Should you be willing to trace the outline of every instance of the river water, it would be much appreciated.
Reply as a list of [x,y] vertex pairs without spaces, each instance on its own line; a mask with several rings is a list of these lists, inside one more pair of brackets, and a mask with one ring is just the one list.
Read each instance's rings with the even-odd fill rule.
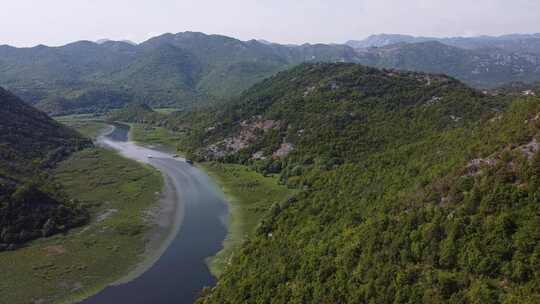
[[139,304],[183,304],[193,303],[201,289],[206,286],[213,286],[216,282],[204,260],[216,254],[222,247],[222,243],[226,235],[227,204],[222,193],[205,173],[181,159],[175,158],[170,154],[157,150],[139,146],[128,140],[129,127],[117,124],[112,132],[98,139],[100,144],[117,151],[126,157],[149,164],[163,173],[165,181],[165,188],[162,200],[170,204],[161,212],[167,212],[165,219],[158,223],[158,228],[167,231],[166,240],[158,242],[162,248],[151,248],[157,253],[153,260],[134,272],[125,283],[121,281],[105,289],[96,295],[81,302],[85,304],[118,304],[122,303]]

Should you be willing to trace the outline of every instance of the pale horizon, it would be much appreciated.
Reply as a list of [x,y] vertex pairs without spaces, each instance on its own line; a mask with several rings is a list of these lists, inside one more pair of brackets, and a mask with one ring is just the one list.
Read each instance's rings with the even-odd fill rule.
[[54,0],[36,3],[30,0],[21,0],[4,4],[0,17],[0,43],[20,47],[30,47],[38,45],[59,46],[82,40],[95,41],[102,39],[129,40],[138,43],[165,33],[175,33],[189,31],[228,36],[242,40],[261,39],[281,44],[326,43],[344,43],[349,40],[361,40],[371,35],[380,33],[435,37],[446,37],[497,36],[516,33],[529,34],[540,32],[540,19],[536,17],[540,8],[540,2],[529,0],[516,0],[511,2],[499,0],[480,0],[473,3],[464,0],[442,1],[412,0],[405,3],[394,3],[390,0],[366,0],[362,1],[340,0],[331,2],[319,0],[290,2],[282,0],[266,1],[233,0],[226,3],[211,0],[189,1],[164,0],[158,5],[153,1],[138,0],[130,1],[124,0],[108,1],[104,0],[84,1]]

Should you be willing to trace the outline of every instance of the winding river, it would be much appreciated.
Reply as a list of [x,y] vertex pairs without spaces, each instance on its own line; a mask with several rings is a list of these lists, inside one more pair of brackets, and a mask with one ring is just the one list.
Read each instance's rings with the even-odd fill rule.
[[149,164],[161,172],[165,181],[165,187],[162,197],[154,240],[149,240],[148,259],[124,279],[108,287],[96,295],[82,302],[86,304],[148,303],[157,304],[173,304],[193,303],[201,289],[206,286],[213,286],[216,281],[209,271],[205,260],[219,251],[226,234],[227,205],[222,193],[204,172],[186,163],[184,159],[176,158],[171,154],[137,145],[129,140],[129,126],[117,125],[107,134],[98,139],[99,144],[115,150],[126,157]]

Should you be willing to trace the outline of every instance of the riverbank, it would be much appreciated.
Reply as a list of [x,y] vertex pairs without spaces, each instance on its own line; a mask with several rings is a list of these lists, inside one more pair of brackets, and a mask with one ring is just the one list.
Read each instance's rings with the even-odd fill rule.
[[152,146],[168,151],[175,152],[177,149],[177,145],[180,139],[180,134],[171,131],[165,128],[161,127],[157,127],[149,125],[130,123],[129,125],[131,128],[131,140],[139,144],[144,145],[148,145]]
[[205,173],[172,154],[155,149],[135,144],[130,137],[128,128],[118,125],[107,137],[100,137],[99,143],[117,151],[125,157],[151,165],[162,173],[167,183],[164,192],[173,194],[170,201],[177,203],[180,214],[176,214],[175,219],[180,219],[181,224],[169,240],[164,251],[157,255],[151,263],[145,260],[143,265],[148,266],[145,270],[128,282],[108,287],[82,303],[91,304],[118,303],[119,300],[126,303],[140,304],[147,303],[169,303],[192,304],[204,287],[214,286],[216,281],[209,271],[205,258],[217,254],[226,235],[224,220],[227,214],[227,205],[221,192]]
[[[141,255],[145,250],[145,234],[152,227],[145,215],[148,210],[156,206],[163,183],[160,175],[157,171],[122,157],[113,152],[100,149],[90,149],[79,152],[60,164],[54,172],[54,176],[70,196],[82,202],[91,211],[91,222],[87,225],[64,234],[32,242],[20,250],[0,253],[0,270],[3,276],[10,279],[0,281],[0,290],[2,302],[11,303],[70,303],[86,298],[126,275],[134,266],[141,262]],[[23,288],[29,286],[33,288]]]
[[76,115],[71,115],[65,116],[55,117],[55,120],[72,128],[78,131],[82,134],[90,138],[95,141],[109,126],[108,124],[104,122],[104,117],[97,116],[90,114],[80,114]]
[[[140,254],[143,258],[125,275],[110,285],[115,286],[125,284],[136,279],[147,271],[156,263],[173,241],[176,236],[185,215],[185,202],[181,202],[179,196],[179,187],[173,183],[170,176],[161,168],[160,169],[154,165],[149,164],[148,154],[159,153],[158,157],[171,157],[169,154],[151,150],[141,154],[140,151],[133,153],[133,148],[142,150],[142,146],[137,146],[132,143],[127,142],[119,145],[115,140],[109,140],[105,134],[118,131],[113,126],[106,124],[107,130],[101,133],[97,138],[96,143],[100,146],[114,151],[126,159],[136,160],[138,163],[157,171],[164,183],[160,193],[155,193],[160,195],[159,203],[152,207],[145,210],[145,216],[146,220],[151,226],[145,233],[144,237],[145,243],[145,249]],[[132,133],[130,130],[126,135],[126,140],[131,141]]]
[[217,278],[221,275],[235,253],[241,246],[255,231],[262,218],[271,207],[274,204],[283,202],[295,192],[282,185],[279,185],[277,177],[273,176],[265,177],[245,166],[233,164],[209,163],[203,163],[199,166],[204,169],[216,182],[225,194],[229,203],[229,210],[230,210],[227,236],[223,244],[223,248],[216,256],[209,258],[208,263],[211,271]]
[[[234,254],[241,246],[255,231],[257,226],[264,215],[274,204],[282,202],[295,192],[278,183],[277,177],[271,176],[265,177],[245,166],[233,164],[223,164],[210,162],[196,164],[205,171],[218,185],[225,194],[229,206],[228,229],[226,238],[223,243],[223,248],[214,256],[207,258],[207,264],[212,274],[217,277],[221,275]],[[140,124],[130,124],[132,130],[130,139],[142,145],[156,147],[169,151],[174,151],[181,135],[164,128]]]
[[[263,216],[269,210],[273,204],[282,202],[295,192],[278,183],[277,177],[271,176],[265,177],[245,166],[233,164],[223,164],[211,162],[196,164],[207,173],[218,185],[226,195],[229,206],[228,233],[223,243],[223,249],[207,260],[210,270],[214,276],[219,277],[222,273],[236,251],[241,247],[242,243],[252,235]],[[156,145],[162,147],[166,150],[174,150],[180,135],[161,127],[155,127],[139,124],[132,124],[132,140],[145,145]]]

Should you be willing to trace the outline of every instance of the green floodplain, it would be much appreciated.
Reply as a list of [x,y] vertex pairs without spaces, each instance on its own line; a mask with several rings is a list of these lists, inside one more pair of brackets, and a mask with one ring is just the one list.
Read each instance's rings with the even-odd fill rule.
[[[145,251],[145,234],[153,227],[146,214],[157,205],[163,182],[159,172],[150,167],[122,157],[114,152],[99,148],[94,148],[75,153],[54,170],[55,180],[64,187],[70,196],[84,203],[90,209],[91,221],[88,225],[70,231],[64,234],[34,241],[18,251],[0,253],[0,266],[2,274],[13,279],[0,282],[0,292],[5,303],[43,302],[48,303],[71,303],[95,294],[108,285],[123,278],[143,260]],[[215,256],[208,259],[209,268],[214,275],[219,276],[231,259],[234,253],[255,230],[261,218],[272,205],[286,199],[293,191],[279,184],[274,176],[264,177],[244,166],[231,164],[203,163],[198,166],[207,172],[224,192],[229,203],[230,212],[228,234],[224,242],[224,248]],[[132,124],[132,140],[142,144],[158,146],[168,150],[177,150],[176,144],[179,135],[160,127],[151,127],[139,124]],[[72,115],[57,118],[57,120],[76,129],[83,134],[95,140],[108,126],[101,118],[90,115]],[[30,290],[19,286],[35,286]]]
[[[55,168],[55,177],[71,197],[78,199],[87,206],[91,214],[91,221],[88,225],[72,230],[65,234],[35,241],[16,251],[0,253],[0,266],[2,275],[11,279],[0,282],[0,291],[2,299],[6,303],[50,302],[55,303],[70,303],[96,293],[103,288],[126,275],[142,258],[145,248],[144,234],[152,227],[145,217],[145,213],[157,203],[159,191],[162,187],[162,181],[158,172],[148,167],[126,159],[113,152],[100,149],[89,149],[75,154]],[[22,288],[22,286],[32,286],[32,288]]]

